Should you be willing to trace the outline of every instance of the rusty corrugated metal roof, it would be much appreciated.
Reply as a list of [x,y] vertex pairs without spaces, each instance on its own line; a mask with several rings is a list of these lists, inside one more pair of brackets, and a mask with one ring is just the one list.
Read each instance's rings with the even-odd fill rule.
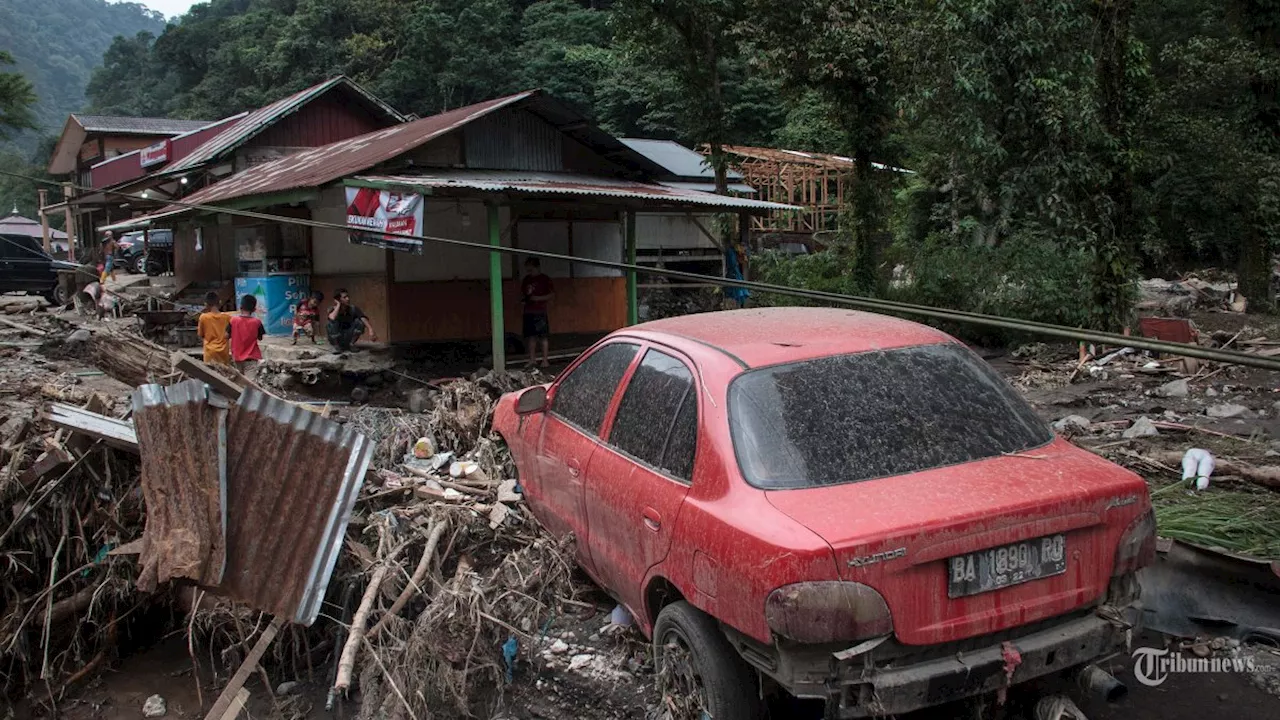
[[165,174],[180,173],[217,159],[242,145],[284,117],[298,110],[314,99],[336,88],[342,87],[353,93],[398,122],[404,122],[404,116],[345,76],[337,76],[253,111],[166,169]]
[[484,192],[562,196],[592,196],[645,201],[658,205],[683,206],[704,206],[713,208],[768,211],[801,209],[794,206],[733,196],[720,195],[663,184],[641,182],[583,174],[522,171],[434,170],[414,175],[357,176],[346,183],[356,186],[426,189],[435,192],[452,189]]
[[303,150],[280,159],[252,167],[184,198],[184,202],[196,204],[212,204],[241,197],[323,185],[396,157],[493,111],[531,97],[533,92],[524,92],[451,111],[315,148]]
[[366,437],[317,414],[253,388],[247,388],[231,412],[229,422],[227,568],[218,591],[260,610],[307,625],[315,620],[344,540],[345,529],[374,449]]
[[213,396],[204,382],[189,380],[167,387],[153,384],[139,386],[132,394],[133,421],[141,457],[141,484],[147,512],[137,585],[145,591],[152,591],[158,584],[174,578],[187,578],[207,587],[221,583],[227,561],[226,511],[227,507],[226,444],[227,412],[225,401]]

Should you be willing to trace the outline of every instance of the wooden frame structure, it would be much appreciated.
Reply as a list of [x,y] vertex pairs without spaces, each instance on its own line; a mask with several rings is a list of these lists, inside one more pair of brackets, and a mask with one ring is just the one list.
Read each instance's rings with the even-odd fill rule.
[[[742,173],[743,182],[755,188],[758,200],[801,206],[803,211],[772,211],[768,215],[752,216],[752,231],[761,234],[789,234],[812,235],[818,232],[835,230],[845,194],[854,181],[854,162],[851,158],[827,154],[758,147],[728,145],[723,148],[728,157],[730,166]],[[706,155],[710,151],[705,146],[698,149]]]

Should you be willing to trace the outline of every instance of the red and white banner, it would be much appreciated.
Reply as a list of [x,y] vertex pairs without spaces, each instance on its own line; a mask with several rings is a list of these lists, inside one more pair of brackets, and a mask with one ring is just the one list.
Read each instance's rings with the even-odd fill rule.
[[171,141],[165,140],[142,149],[140,152],[140,167],[145,168],[164,163],[168,161],[170,155]]
[[352,243],[421,254],[423,253],[423,240],[392,236],[384,233],[391,233],[421,237],[423,232],[423,197],[419,194],[360,187],[346,187],[347,225],[352,229],[349,239]]

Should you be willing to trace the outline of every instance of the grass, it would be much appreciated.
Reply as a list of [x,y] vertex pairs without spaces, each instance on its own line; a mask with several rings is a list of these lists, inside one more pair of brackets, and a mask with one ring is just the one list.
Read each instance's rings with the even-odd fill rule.
[[1184,483],[1172,483],[1152,490],[1151,495],[1157,518],[1158,533],[1162,536],[1210,547],[1220,547],[1230,551],[1270,560],[1280,559],[1280,493],[1259,489],[1214,487],[1193,495],[1188,494]]

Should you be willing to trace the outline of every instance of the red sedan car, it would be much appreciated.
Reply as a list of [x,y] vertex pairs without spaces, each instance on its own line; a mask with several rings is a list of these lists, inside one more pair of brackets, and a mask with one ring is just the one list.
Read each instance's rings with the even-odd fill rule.
[[825,699],[829,718],[897,714],[991,691],[1047,674],[1072,672],[1121,649],[1137,620],[1135,571],[1154,556],[1154,518],[1144,480],[1055,436],[1001,378],[957,340],[931,328],[899,319],[846,310],[778,308],[693,315],[648,323],[615,332],[580,357],[555,382],[503,397],[493,424],[511,448],[530,509],[552,533],[575,533],[580,566],[632,613],[654,644],[658,665],[685,679],[710,717],[738,719],[757,716],[762,676],[799,697]]

